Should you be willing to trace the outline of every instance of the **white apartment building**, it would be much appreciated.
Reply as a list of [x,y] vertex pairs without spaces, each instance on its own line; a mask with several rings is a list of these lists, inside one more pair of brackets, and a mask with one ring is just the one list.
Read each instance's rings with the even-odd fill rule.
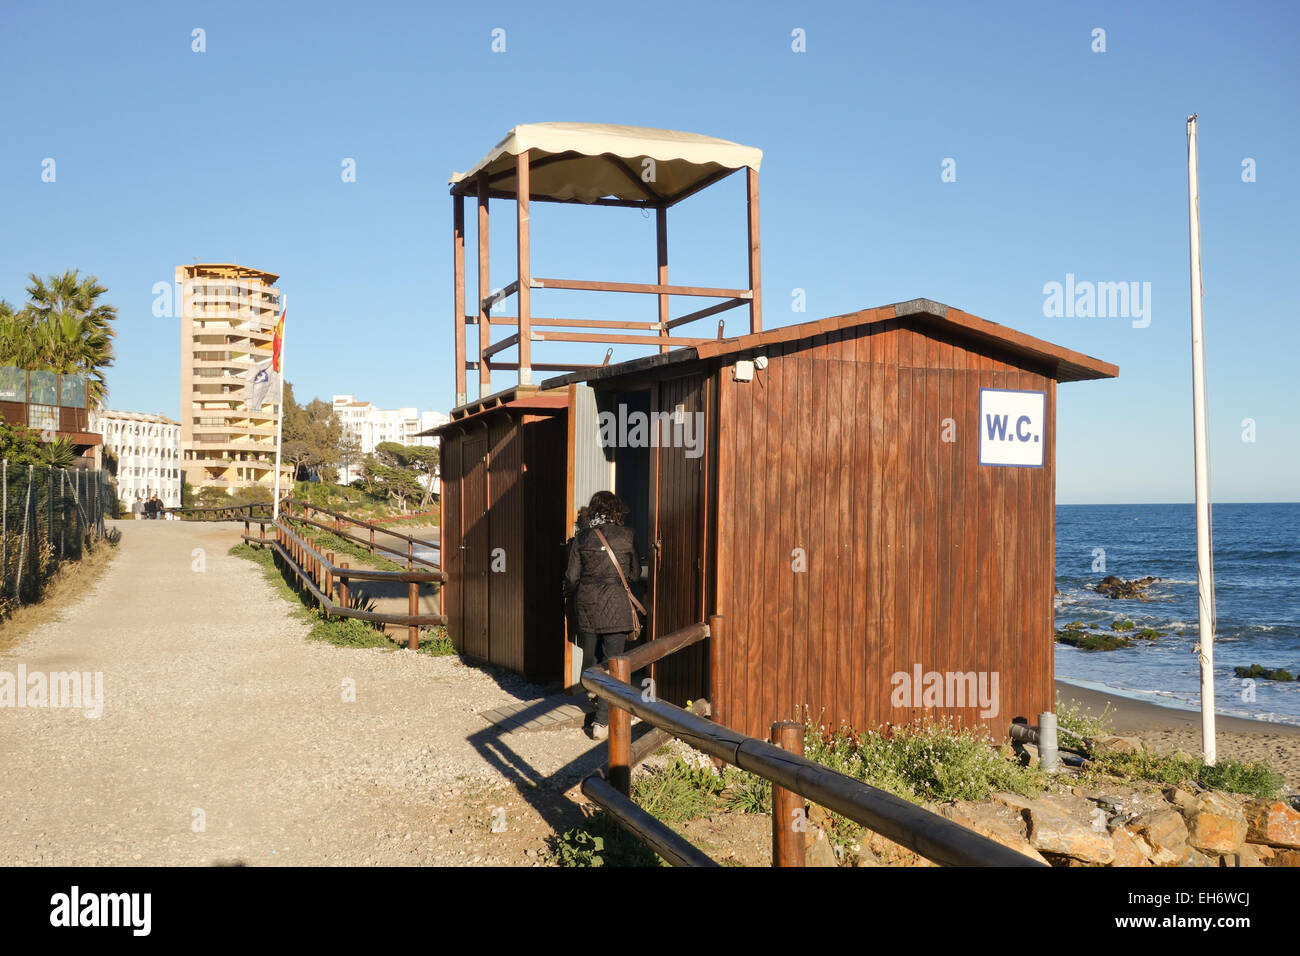
[[119,499],[126,510],[139,498],[146,499],[156,494],[167,507],[181,507],[182,499],[181,424],[161,415],[101,409],[90,414],[90,431],[103,437],[103,446],[118,456],[117,482]]
[[[373,453],[376,447],[383,442],[394,442],[406,445],[436,446],[439,440],[430,436],[420,436],[419,433],[450,421],[448,415],[431,410],[422,412],[413,407],[389,410],[379,409],[370,402],[358,401],[350,394],[332,396],[333,411],[345,433],[354,436],[360,444],[360,458]],[[347,484],[360,475],[361,460],[343,463],[340,467],[340,482]]]

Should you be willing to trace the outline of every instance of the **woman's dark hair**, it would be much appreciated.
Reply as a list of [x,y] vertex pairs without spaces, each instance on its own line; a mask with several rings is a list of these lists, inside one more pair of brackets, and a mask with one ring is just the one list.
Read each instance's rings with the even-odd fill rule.
[[588,517],[592,520],[599,518],[608,523],[622,525],[630,511],[626,504],[614,493],[607,491],[598,491],[592,497],[588,506]]

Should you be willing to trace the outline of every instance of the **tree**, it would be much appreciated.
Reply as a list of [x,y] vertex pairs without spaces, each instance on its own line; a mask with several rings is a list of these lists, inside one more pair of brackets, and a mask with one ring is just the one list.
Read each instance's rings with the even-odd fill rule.
[[392,442],[383,442],[376,446],[375,455],[366,458],[363,476],[367,483],[367,490],[372,493],[384,493],[397,499],[405,510],[407,500],[419,500],[421,510],[427,507],[432,495],[433,478],[438,474],[439,448],[428,446],[410,446]]
[[16,465],[44,465],[41,455],[40,433],[22,425],[11,424],[0,418],[0,459],[8,460],[11,471]]
[[44,279],[29,273],[28,304],[8,321],[0,312],[0,322],[8,322],[14,334],[13,346],[0,345],[9,355],[2,357],[6,363],[68,374],[85,374],[90,407],[100,407],[107,395],[105,370],[113,364],[114,323],[117,309],[98,300],[108,291],[95,276],[84,276],[74,269]]
[[283,429],[281,451],[283,460],[293,465],[295,479],[310,468],[321,469],[338,464],[343,432],[330,404],[315,398],[304,406],[299,406],[294,398],[291,384],[286,381],[283,409]]

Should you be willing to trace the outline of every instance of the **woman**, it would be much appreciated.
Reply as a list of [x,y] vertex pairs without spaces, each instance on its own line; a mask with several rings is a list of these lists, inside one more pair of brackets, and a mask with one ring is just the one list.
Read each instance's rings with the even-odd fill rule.
[[[628,585],[641,578],[641,565],[636,548],[634,532],[624,524],[629,508],[612,492],[600,491],[593,496],[587,509],[587,526],[577,534],[571,546],[564,582],[564,593],[573,599],[578,623],[578,633],[583,652],[583,670],[624,653],[631,633],[640,630],[637,606]],[[599,698],[586,729],[591,739],[602,739],[608,734],[608,702]]]

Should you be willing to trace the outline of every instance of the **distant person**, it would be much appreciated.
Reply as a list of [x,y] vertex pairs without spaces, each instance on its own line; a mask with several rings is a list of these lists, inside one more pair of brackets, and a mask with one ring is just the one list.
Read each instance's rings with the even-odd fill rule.
[[[639,637],[644,609],[632,594],[629,583],[641,578],[641,566],[633,530],[625,525],[629,508],[613,492],[601,491],[593,495],[587,510],[587,527],[577,533],[570,548],[564,582],[565,595],[572,598],[583,655],[583,670],[625,653],[629,642]],[[585,729],[592,739],[602,739],[608,735],[608,702],[598,697],[594,714],[590,715]]]
[[137,494],[135,502],[132,503],[131,509],[134,520],[142,520],[144,516],[144,504],[142,496]]

